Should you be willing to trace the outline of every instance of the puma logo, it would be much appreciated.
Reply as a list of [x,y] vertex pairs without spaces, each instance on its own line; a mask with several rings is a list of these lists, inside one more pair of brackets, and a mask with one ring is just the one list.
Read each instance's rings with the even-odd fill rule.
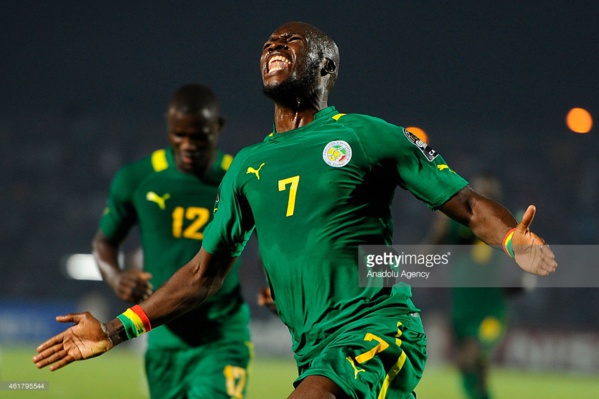
[[445,169],[449,170],[449,172],[454,173],[456,173],[451,169],[450,169],[448,165],[444,164],[440,164],[438,165],[437,166],[438,170],[441,171]]
[[165,208],[165,204],[166,200],[170,198],[170,194],[166,192],[163,196],[159,196],[159,195],[151,191],[149,191],[146,196],[146,199],[151,202],[155,202],[159,207],[162,210],[166,209]]
[[355,364],[353,359],[350,356],[346,357],[346,358],[351,365],[354,370],[354,378],[357,379],[359,371],[360,372],[365,372],[365,370],[363,369],[358,369]]
[[256,169],[252,167],[251,166],[247,168],[246,174],[248,174],[252,173],[256,175],[258,181],[259,179],[260,181],[260,177],[259,173],[261,169],[265,164],[264,162],[263,162],[258,169]]

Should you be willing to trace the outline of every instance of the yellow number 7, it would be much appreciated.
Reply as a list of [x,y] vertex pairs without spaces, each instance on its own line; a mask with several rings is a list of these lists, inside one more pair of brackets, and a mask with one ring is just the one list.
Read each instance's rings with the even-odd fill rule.
[[367,341],[371,341],[375,340],[379,343],[374,347],[368,351],[362,354],[355,357],[355,360],[360,364],[365,362],[371,359],[378,353],[383,351],[389,347],[389,344],[382,339],[371,333],[366,333],[364,340]]
[[284,191],[287,185],[290,185],[288,203],[286,214],[286,217],[293,216],[294,212],[297,190],[299,183],[300,176],[299,175],[284,179],[278,181],[278,187],[279,191]]

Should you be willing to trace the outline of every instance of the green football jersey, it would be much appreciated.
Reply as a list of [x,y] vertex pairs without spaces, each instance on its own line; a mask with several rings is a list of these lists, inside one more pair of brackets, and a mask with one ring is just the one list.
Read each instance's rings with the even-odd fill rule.
[[211,253],[223,252],[235,256],[239,255],[255,227],[261,256],[279,315],[291,332],[296,359],[301,362],[315,353],[332,333],[353,322],[372,316],[397,315],[419,311],[412,302],[410,286],[391,288],[360,288],[358,278],[358,245],[391,245],[393,235],[391,204],[396,186],[407,189],[433,209],[441,205],[468,183],[449,168],[441,156],[406,130],[377,118],[354,114],[342,115],[332,106],[317,113],[312,123],[282,134],[271,133],[263,142],[246,148],[237,155],[221,184],[214,220],[205,231],[204,248]]
[[[195,255],[201,246],[204,228],[212,218],[214,202],[219,184],[232,160],[231,156],[220,152],[210,173],[203,178],[179,171],[175,166],[172,148],[156,150],[152,155],[124,167],[119,171],[112,182],[108,204],[100,223],[101,230],[109,239],[122,240],[136,223],[139,227],[144,258],[144,269],[152,274],[151,282],[155,288],[159,287],[175,272]],[[239,261],[227,278],[221,290],[197,309],[150,333],[149,344],[159,347],[176,348],[201,344],[223,338],[249,340],[249,309],[243,300],[237,270],[239,266]]]

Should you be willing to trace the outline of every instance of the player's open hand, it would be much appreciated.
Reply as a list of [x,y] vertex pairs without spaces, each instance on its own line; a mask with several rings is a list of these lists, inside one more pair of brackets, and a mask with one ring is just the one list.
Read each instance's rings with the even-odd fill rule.
[[512,247],[517,264],[524,270],[530,273],[543,276],[553,273],[557,267],[557,263],[554,254],[544,240],[539,237],[530,231],[529,227],[533,220],[537,209],[531,204],[524,214],[521,221],[517,226],[512,239]]
[[110,350],[114,346],[103,328],[101,323],[88,312],[82,313],[74,313],[56,317],[57,322],[74,322],[76,324],[59,334],[51,338],[37,347],[38,354],[32,358],[38,369],[50,365],[50,370],[53,371],[61,368],[76,360],[83,360],[98,356]]

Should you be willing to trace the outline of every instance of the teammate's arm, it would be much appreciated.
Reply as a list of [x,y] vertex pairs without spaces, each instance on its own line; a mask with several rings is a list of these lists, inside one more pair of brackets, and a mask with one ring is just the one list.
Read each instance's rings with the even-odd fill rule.
[[120,244],[114,242],[104,235],[105,234],[99,229],[92,242],[92,254],[98,268],[103,278],[114,291],[119,298],[127,302],[137,303],[147,298],[152,292],[153,288],[150,282],[151,274],[137,269],[130,269],[122,270],[119,264],[118,257]]
[[524,214],[521,222],[517,224],[517,221],[507,209],[498,203],[482,196],[473,191],[470,187],[465,187],[439,208],[445,214],[470,228],[476,236],[489,245],[496,246],[501,246],[505,236],[515,226],[512,242],[516,262],[524,270],[531,273],[541,275],[547,275],[555,271],[557,264],[553,253],[540,237],[530,231],[529,228],[537,209],[531,204]]
[[260,289],[257,297],[257,302],[259,306],[263,306],[276,315],[278,315],[270,287],[266,286]]
[[[226,255],[213,255],[201,248],[194,258],[181,268],[157,290],[144,301],[140,305],[153,328],[172,320],[192,309],[219,290],[225,278],[237,259]],[[52,372],[77,360],[83,360],[101,355],[127,339],[124,325],[117,317],[106,324],[100,323],[89,312],[57,316],[56,320],[60,322],[72,322],[76,324],[59,334],[42,343],[37,349],[38,355],[33,357],[33,361],[39,369],[49,365]]]

